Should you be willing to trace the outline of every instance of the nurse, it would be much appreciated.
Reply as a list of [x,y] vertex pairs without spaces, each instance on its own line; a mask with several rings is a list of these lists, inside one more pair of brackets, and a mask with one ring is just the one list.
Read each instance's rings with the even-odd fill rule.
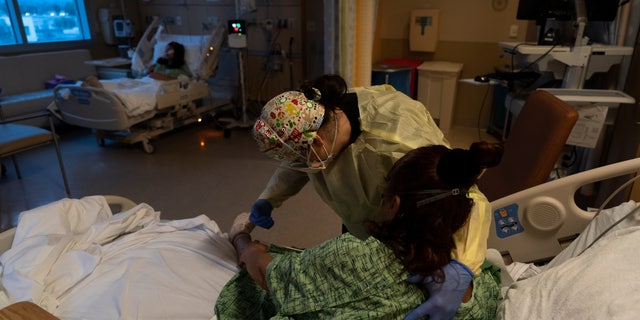
[[[380,212],[382,222],[368,222],[370,237],[363,241],[347,233],[302,251],[267,246],[256,241],[246,232],[229,232],[229,236],[245,269],[230,280],[220,294],[215,309],[219,319],[247,319],[259,314],[264,318],[293,319],[416,319],[422,310],[416,306],[437,296],[437,286],[452,275],[456,281],[461,279],[450,266],[459,264],[449,254],[455,245],[453,234],[467,223],[473,202],[466,194],[484,168],[493,167],[500,161],[503,152],[502,145],[476,141],[469,149],[450,149],[446,146],[436,145],[414,149],[395,163],[386,177]],[[455,316],[460,319],[494,319],[500,294],[500,273],[497,267],[486,263],[477,277],[468,276],[467,283],[473,278],[473,290],[463,301]]]
[[[250,232],[254,225],[269,229],[273,226],[272,211],[301,190],[310,181],[318,194],[329,207],[342,218],[346,231],[361,239],[366,239],[369,235],[364,224],[368,220],[381,221],[380,210],[385,176],[396,161],[409,151],[425,145],[443,145],[449,147],[449,143],[424,106],[388,85],[352,88],[348,91],[345,80],[337,75],[325,75],[310,83],[305,83],[300,91],[289,91],[276,96],[264,105],[260,118],[256,121],[252,132],[261,152],[282,162],[253,206],[248,222],[233,225],[235,229],[244,228]],[[468,191],[475,204],[467,224],[454,235],[456,245],[451,257],[460,261],[465,265],[456,265],[454,274],[479,274],[485,258],[490,219],[490,208],[487,198],[474,186]],[[432,291],[432,296],[420,309],[423,315],[430,315],[431,319],[452,318],[459,306],[470,282],[469,277],[461,276],[459,278],[449,277],[439,290]]]

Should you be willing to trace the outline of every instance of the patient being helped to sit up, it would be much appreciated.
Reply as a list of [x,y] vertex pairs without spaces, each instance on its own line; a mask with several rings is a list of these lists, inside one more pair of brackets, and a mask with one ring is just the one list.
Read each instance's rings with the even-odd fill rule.
[[[449,284],[444,278],[456,276],[459,271],[451,265],[461,265],[450,255],[455,246],[454,233],[468,223],[474,202],[468,195],[483,169],[494,166],[500,161],[503,150],[501,145],[477,141],[468,149],[453,149],[440,145],[421,147],[408,152],[394,164],[385,179],[380,210],[382,220],[366,222],[372,236],[360,240],[349,232],[303,251],[265,245],[252,239],[246,228],[246,213],[240,214],[229,232],[229,237],[244,268],[227,283],[216,302],[215,311],[218,319],[337,319],[417,319],[421,310],[413,311],[429,297]],[[472,281],[468,296],[464,296],[455,318],[494,319],[499,298],[499,269],[486,261],[481,267],[481,272],[474,276],[469,271],[463,289]]]

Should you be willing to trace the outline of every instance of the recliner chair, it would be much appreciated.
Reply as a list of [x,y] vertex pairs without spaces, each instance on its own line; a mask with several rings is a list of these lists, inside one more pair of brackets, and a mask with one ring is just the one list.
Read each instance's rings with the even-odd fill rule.
[[487,197],[490,202],[505,196],[543,183],[547,181],[551,172],[562,153],[563,148],[579,116],[577,111],[571,105],[552,94],[543,90],[535,90],[528,96],[517,118],[513,124],[504,145],[504,152],[501,162],[495,167],[488,169],[478,181],[478,187]]

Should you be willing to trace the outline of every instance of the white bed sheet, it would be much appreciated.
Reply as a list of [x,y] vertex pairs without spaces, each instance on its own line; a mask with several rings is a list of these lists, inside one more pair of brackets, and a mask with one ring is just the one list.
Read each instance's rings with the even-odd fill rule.
[[155,108],[156,104],[156,95],[164,81],[159,80],[155,80],[149,77],[144,77],[139,79],[121,78],[117,79],[105,80],[100,81],[106,91],[112,92],[118,96],[123,102],[126,111],[129,116],[134,116],[142,114]]
[[0,257],[3,290],[0,296],[0,308],[19,301],[32,301],[62,319],[213,319],[215,302],[224,284],[238,271],[235,251],[216,223],[203,215],[184,220],[160,221],[160,214],[146,204],[141,204],[125,212],[113,216],[103,196],[93,196],[80,199],[65,199],[25,212],[21,215],[12,248]]
[[[636,208],[638,203],[630,201],[603,211],[572,244],[559,255],[537,275],[515,282],[509,286],[499,307],[497,319],[637,319],[640,312],[640,278],[640,213],[636,212],[606,234],[587,250],[578,256],[604,229]],[[516,274],[510,274],[514,280],[520,277]]]

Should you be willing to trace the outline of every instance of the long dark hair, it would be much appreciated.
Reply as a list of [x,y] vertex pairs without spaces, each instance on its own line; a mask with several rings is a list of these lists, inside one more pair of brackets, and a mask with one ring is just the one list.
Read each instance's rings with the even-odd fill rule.
[[174,50],[173,59],[169,59],[163,56],[163,57],[158,58],[156,62],[159,64],[164,65],[168,68],[174,69],[183,67],[182,66],[186,63],[185,58],[185,47],[181,44],[177,42],[171,42],[166,45],[170,47]]
[[[450,262],[451,253],[455,246],[453,234],[467,223],[474,201],[467,197],[467,190],[471,188],[484,168],[492,167],[498,164],[503,152],[502,144],[483,142],[477,142],[472,144],[469,150],[461,149],[450,149],[444,146],[438,145],[417,148],[409,152],[395,163],[386,177],[387,184],[383,196],[386,201],[390,201],[395,196],[400,196],[400,204],[398,212],[390,221],[380,223],[368,222],[370,234],[387,245],[402,262],[407,272],[424,276],[433,276],[434,281],[441,282],[445,279],[441,268]],[[424,200],[440,193],[445,196],[436,200]],[[429,193],[425,190],[437,190],[442,192]],[[458,188],[460,192],[445,193]],[[427,204],[419,204],[420,200]]]

